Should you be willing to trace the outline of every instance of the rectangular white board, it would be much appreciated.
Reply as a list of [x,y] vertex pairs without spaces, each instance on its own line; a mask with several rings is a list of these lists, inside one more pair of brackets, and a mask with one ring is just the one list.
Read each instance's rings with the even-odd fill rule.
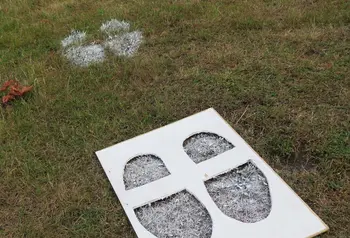
[[[229,238],[233,237],[250,238],[298,238],[313,237],[328,230],[328,227],[277,174],[229,125],[214,109],[209,109],[202,112],[142,135],[96,152],[98,158],[134,229],[139,238],[152,238],[156,237],[141,224],[136,215],[134,209],[170,196],[183,190],[189,191],[208,211],[212,220],[212,238]],[[224,214],[209,195],[204,182],[248,162],[252,162],[264,175],[268,183],[271,201],[271,210],[268,216],[260,221],[252,223],[244,223]],[[170,173],[170,175],[144,185],[126,190],[123,178],[125,165],[136,156],[153,154],[161,159]],[[193,162],[185,152],[183,146],[185,140],[195,134],[203,132],[208,132],[217,134],[233,144],[233,148],[200,163]]]

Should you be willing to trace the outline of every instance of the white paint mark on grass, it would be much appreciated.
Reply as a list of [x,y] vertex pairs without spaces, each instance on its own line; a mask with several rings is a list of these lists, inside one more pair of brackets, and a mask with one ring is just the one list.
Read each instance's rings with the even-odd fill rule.
[[78,45],[83,43],[83,42],[86,38],[86,33],[81,31],[73,30],[70,35],[61,41],[61,46],[65,48],[72,45]]
[[106,22],[101,25],[100,30],[100,31],[109,35],[115,33],[117,33],[125,31],[129,31],[130,27],[130,25],[128,22],[116,20],[117,19],[113,19],[111,20]]
[[133,31],[135,32],[125,33],[121,35],[117,35],[109,38],[104,44],[106,48],[107,48],[113,53],[117,56],[131,57],[132,56],[136,53],[140,46],[142,42],[143,37],[141,32],[139,31]]
[[81,31],[73,30],[70,35],[61,41],[61,44],[63,48],[63,55],[72,63],[77,66],[86,67],[92,64],[104,62],[105,58],[105,50],[110,50],[115,56],[126,57],[131,57],[136,53],[142,42],[142,34],[140,31],[128,32],[130,28],[130,23],[113,19],[102,24],[100,28],[100,32],[106,33],[103,40],[99,39],[104,43],[98,44],[93,44],[85,45],[84,43],[86,39],[86,33]]
[[100,63],[104,61],[105,57],[105,54],[104,49],[101,45],[97,44],[92,44],[92,45],[73,47],[67,49],[64,53],[64,54],[69,61],[75,65],[83,67],[86,67],[92,64]]

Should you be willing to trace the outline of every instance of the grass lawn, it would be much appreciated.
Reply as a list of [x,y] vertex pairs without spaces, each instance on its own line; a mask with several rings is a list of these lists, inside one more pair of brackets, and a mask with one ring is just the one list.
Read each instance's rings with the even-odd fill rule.
[[[345,0],[267,0],[245,1],[155,0],[151,1],[135,0],[0,0],[0,83],[15,78],[24,84],[34,85],[33,93],[5,108],[0,108],[0,237],[135,237],[119,203],[95,155],[95,151],[149,131],[213,106],[314,210],[330,227],[330,231],[321,237],[350,237],[350,2]],[[129,21],[134,29],[142,30],[145,41],[135,57],[127,59],[109,58],[105,63],[87,68],[74,67],[61,57],[60,41],[74,29],[83,30],[95,37],[100,37],[99,28],[101,23],[112,18]]]

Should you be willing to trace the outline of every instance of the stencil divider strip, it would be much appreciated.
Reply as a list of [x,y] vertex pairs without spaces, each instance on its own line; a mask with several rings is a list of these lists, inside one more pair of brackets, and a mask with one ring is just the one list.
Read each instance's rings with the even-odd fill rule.
[[234,148],[206,161],[202,162],[198,164],[198,169],[199,173],[201,173],[203,181],[205,181],[236,168],[241,165],[248,162],[250,160],[254,161],[255,155],[252,153],[250,153],[245,150],[238,147]]
[[[173,194],[185,189],[184,184],[178,182],[177,176],[173,175],[168,175],[168,176],[136,188],[134,188],[125,192],[123,198],[124,201],[129,201],[125,205],[134,209],[141,206],[148,204],[172,195]],[[173,186],[169,186],[170,183]]]

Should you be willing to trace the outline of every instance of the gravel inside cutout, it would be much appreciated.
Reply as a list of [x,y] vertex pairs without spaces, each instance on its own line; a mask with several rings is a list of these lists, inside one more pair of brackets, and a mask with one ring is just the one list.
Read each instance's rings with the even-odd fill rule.
[[199,133],[192,136],[185,140],[183,146],[185,151],[188,155],[195,163],[199,163],[212,158],[235,147],[228,141],[224,138],[220,136],[213,133],[209,133],[203,132],[204,133]]
[[142,155],[136,157],[132,159],[126,164],[124,172],[124,182],[126,190],[128,190],[136,187],[141,186],[169,175],[171,175],[161,159],[154,155]]
[[271,208],[271,198],[268,183],[266,178],[260,170],[252,163],[248,162],[228,172],[218,176],[205,182],[208,191],[213,200],[221,211],[226,215],[237,220],[247,223],[252,223],[260,221],[266,218],[270,214]]
[[135,209],[135,213],[142,225],[150,232],[158,238],[168,238],[172,237],[181,238],[210,238],[212,233],[212,221],[209,214],[205,208],[195,197],[185,190],[184,190],[169,197]]

